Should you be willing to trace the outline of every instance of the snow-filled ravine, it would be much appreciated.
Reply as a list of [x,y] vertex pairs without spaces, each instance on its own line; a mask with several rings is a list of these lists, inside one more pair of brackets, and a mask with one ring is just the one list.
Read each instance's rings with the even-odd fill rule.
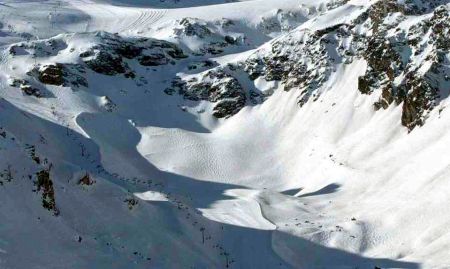
[[346,0],[164,0],[74,0],[24,1],[8,0],[0,2],[0,269],[43,268],[269,268],[361,268],[450,268],[450,158],[450,113],[448,109],[450,89],[450,5],[448,1]]

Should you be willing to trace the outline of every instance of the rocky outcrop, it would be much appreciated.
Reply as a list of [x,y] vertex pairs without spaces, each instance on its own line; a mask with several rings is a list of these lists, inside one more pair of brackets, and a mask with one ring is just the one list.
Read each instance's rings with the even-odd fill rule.
[[29,75],[29,79],[24,79],[10,78],[9,85],[20,89],[25,95],[32,96],[39,98],[49,96],[48,92],[41,84],[77,88],[82,86],[84,87],[88,87],[88,83],[86,78],[82,75],[86,72],[80,65],[54,63],[56,64],[36,65],[25,75]]
[[269,81],[280,81],[286,91],[293,89],[301,89],[301,94],[298,104],[302,105],[307,102],[310,98],[316,99],[320,94],[317,90],[326,82],[334,69],[333,64],[339,60],[335,58],[336,53],[332,51],[333,45],[337,44],[336,35],[348,35],[348,30],[346,26],[339,26],[328,29],[326,29],[313,33],[306,31],[290,33],[283,38],[273,43],[270,53],[265,52],[256,54],[251,57],[240,66],[248,75],[251,80],[259,78]]
[[[423,125],[429,112],[439,103],[442,96],[441,92],[445,93],[446,78],[450,76],[450,71],[447,64],[450,49],[448,44],[445,40],[450,28],[450,14],[448,8],[443,6],[436,9],[431,19],[423,21],[406,29],[399,29],[397,24],[387,26],[383,25],[378,25],[374,34],[369,40],[366,51],[362,55],[369,65],[365,74],[359,81],[359,88],[362,93],[369,94],[376,90],[381,90],[380,99],[374,105],[376,109],[385,109],[395,102],[398,105],[402,103],[402,124],[411,131],[416,127]],[[410,6],[397,9],[406,15],[411,14],[421,14],[425,9],[418,9]],[[385,37],[386,31],[393,28],[397,28],[397,34],[389,38],[387,43]],[[393,1],[381,1],[381,3]],[[385,17],[388,13],[382,13]],[[380,14],[377,18],[382,18]]]
[[111,76],[119,74],[123,74],[129,70],[128,65],[122,61],[122,58],[107,51],[108,50],[99,49],[93,51],[80,54],[80,56],[89,68],[95,72],[98,73]]
[[116,110],[117,109],[117,105],[107,96],[102,96],[100,101],[100,105],[108,112],[112,112]]
[[138,58],[139,63],[144,66],[154,66],[165,65],[169,63],[169,59],[163,54],[154,54],[150,55],[143,55]]
[[30,55],[35,58],[40,57],[44,57],[55,56],[61,51],[67,48],[68,46],[65,40],[60,38],[57,37],[44,40],[39,40],[31,42],[21,42],[17,44],[10,46],[8,50],[9,54],[13,56]]
[[81,53],[80,57],[90,69],[98,73],[111,76],[114,75],[123,74],[125,77],[134,78],[136,73],[129,67],[128,60],[135,60],[140,64],[144,66],[154,66],[167,65],[175,60],[182,59],[187,57],[180,48],[170,42],[145,38],[125,38],[103,32],[98,33],[100,43]]
[[[38,97],[52,96],[52,92],[46,89],[47,85],[68,87],[74,89],[82,87],[89,88],[88,78],[92,77],[91,72],[108,76],[116,76],[120,75],[130,79],[136,79],[136,84],[141,86],[146,83],[145,79],[142,74],[138,77],[137,72],[141,72],[148,67],[154,67],[176,63],[176,61],[188,57],[176,44],[165,41],[147,38],[127,38],[104,32],[83,33],[60,35],[50,39],[18,43],[9,47],[9,52],[13,61],[20,57],[31,57],[35,62],[24,75],[24,79],[10,79],[10,85],[19,88],[26,95]],[[53,56],[54,62],[48,63],[48,56]],[[58,55],[71,55],[66,58],[60,59]],[[112,104],[107,107],[108,112],[113,110]],[[43,64],[42,57],[47,57]],[[140,64],[143,68],[137,68]],[[68,58],[72,59],[67,63]]]
[[88,87],[88,83],[86,78],[82,75],[86,73],[85,72],[81,65],[72,64],[68,64],[54,63],[56,64],[39,65],[33,68],[28,74],[38,79],[41,83],[49,85],[61,86],[70,87]]
[[172,94],[176,92],[184,97],[185,99],[193,101],[208,101],[214,104],[213,111],[213,115],[217,118],[227,118],[239,112],[246,104],[247,97],[245,92],[238,80],[223,70],[223,69],[218,68],[207,71],[201,74],[200,77],[194,77],[186,81],[179,78],[173,81],[171,88],[166,89],[166,94]]
[[78,184],[79,185],[90,186],[94,184],[95,182],[87,172],[84,176],[79,179]]
[[71,54],[77,52],[76,48],[80,44],[93,44],[80,48],[81,52],[78,54],[79,60],[69,63],[58,63],[42,64],[36,63],[29,75],[33,76],[41,82],[48,85],[67,86],[73,86],[78,87],[83,86],[87,87],[86,71],[89,69],[97,73],[110,76],[118,75],[122,75],[128,78],[136,78],[136,72],[130,68],[130,63],[134,61],[143,66],[158,66],[170,64],[176,61],[188,57],[176,44],[165,41],[147,38],[127,38],[114,34],[103,32],[91,33],[67,35],[61,35],[50,39],[44,40],[18,43],[9,47],[9,53],[14,57],[28,55],[35,59],[35,63],[42,57],[55,56],[60,55],[64,49],[64,54]]
[[212,35],[212,31],[206,26],[206,22],[193,18],[184,18],[179,21],[179,24],[181,27],[174,30],[176,35],[195,36],[200,38],[204,38],[208,36]]
[[50,177],[50,167],[49,169],[45,169],[40,171],[36,174],[37,178],[36,185],[37,188],[37,192],[40,192],[42,196],[42,206],[53,213],[53,215],[58,216],[60,212],[56,205],[54,186],[53,188],[53,182]]
[[201,44],[201,45],[189,48],[196,54],[199,55],[211,54],[215,55],[223,53],[225,48],[235,45],[239,45],[242,41],[243,36],[228,35],[226,29],[234,24],[233,20],[226,19],[218,20],[213,23],[196,18],[189,18],[184,18],[176,22],[174,29],[173,36],[181,42],[182,44],[184,39],[195,40],[197,44]]
[[64,83],[63,72],[63,66],[60,64],[56,64],[54,65],[47,65],[42,67],[41,69],[37,70],[38,74],[38,78],[41,82],[45,84],[56,85],[61,85]]
[[139,201],[134,197],[129,197],[125,199],[124,202],[127,206],[129,210],[133,210],[133,208],[135,208],[139,203]]
[[33,96],[38,98],[43,97],[41,90],[31,85],[32,84],[28,81],[23,79],[12,78],[10,81],[9,85],[13,87],[19,88],[23,93],[24,94],[29,96]]
[[12,168],[11,165],[8,165],[7,167],[0,172],[0,186],[2,186],[6,183],[8,183],[12,182],[13,178],[12,172]]
[[347,3],[350,0],[335,0],[333,1],[329,1],[320,5],[317,7],[313,5],[306,5],[300,4],[298,8],[285,10],[283,9],[278,9],[271,12],[262,16],[261,21],[257,25],[257,29],[269,36],[273,36],[280,33],[287,33],[294,29],[309,18],[317,15],[318,13],[337,8]]
[[[336,64],[347,64],[356,59],[364,59],[367,63],[367,71],[358,80],[359,91],[363,94],[379,94],[380,98],[374,105],[374,110],[385,109],[393,104],[402,105],[403,110],[401,123],[411,131],[424,123],[429,112],[439,104],[440,100],[448,94],[446,89],[449,85],[446,81],[450,81],[449,60],[449,47],[448,36],[450,27],[449,6],[436,7],[446,1],[410,1],[382,0],[375,3],[348,24],[338,24],[311,32],[307,30],[294,31],[273,43],[270,51],[261,50],[240,65],[251,80],[262,79],[266,81],[278,81],[287,90],[296,89],[300,90],[299,105],[301,106],[310,100],[317,100],[323,91],[322,86],[334,71]],[[425,14],[434,9],[433,16],[422,16],[418,24],[400,24],[410,16]]]

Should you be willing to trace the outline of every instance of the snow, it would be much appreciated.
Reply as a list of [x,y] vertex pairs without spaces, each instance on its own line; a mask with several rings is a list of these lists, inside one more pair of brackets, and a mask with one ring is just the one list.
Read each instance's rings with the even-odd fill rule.
[[[15,26],[4,38],[1,34],[7,29],[0,29],[0,43],[5,51],[12,43],[23,41],[20,32],[31,33],[36,40],[59,35],[69,45],[54,55],[33,59],[28,55],[11,56],[4,52],[0,58],[0,127],[7,131],[6,138],[0,137],[0,169],[14,165],[14,180],[0,185],[0,268],[226,268],[345,268],[450,268],[450,217],[448,213],[450,164],[446,157],[450,149],[450,111],[432,112],[426,125],[409,133],[400,123],[401,108],[393,106],[375,113],[371,106],[378,96],[361,95],[357,89],[357,78],[365,73],[366,63],[360,59],[346,65],[340,65],[321,89],[322,94],[316,102],[307,102],[301,109],[298,105],[299,91],[285,92],[275,83],[258,80],[253,85],[262,92],[275,91],[263,104],[248,106],[227,120],[211,118],[208,102],[188,104],[187,112],[179,108],[185,104],[181,97],[162,93],[172,75],[187,76],[186,67],[190,59],[182,60],[175,65],[155,67],[156,72],[139,66],[139,74],[147,72],[148,86],[142,87],[119,76],[113,77],[89,73],[89,88],[75,90],[61,86],[47,86],[51,98],[33,98],[8,85],[8,79],[23,76],[36,63],[75,63],[78,53],[99,41],[91,34],[71,34],[102,30],[129,36],[152,37],[175,41],[172,32],[173,22],[186,17],[195,17],[210,23],[223,18],[241,21],[234,31],[250,35],[255,42],[219,56],[197,56],[196,60],[210,58],[221,65],[246,59],[257,51],[270,48],[273,36],[260,33],[257,28],[263,17],[278,9],[299,11],[301,4],[314,10],[327,1],[261,0],[233,2],[191,0],[186,3],[146,5],[146,1],[61,1],[61,7],[54,1],[9,1],[0,6],[0,23]],[[52,176],[61,216],[55,217],[41,206],[40,195],[29,177],[47,166],[31,161],[24,144],[35,144],[37,153],[53,163]],[[327,12],[308,13],[291,33],[324,28],[349,21],[365,10],[369,1],[351,1],[346,5]],[[86,170],[97,180],[93,186],[81,186],[78,181]],[[111,101],[118,109],[113,113],[105,111]],[[138,200],[132,209],[123,201]],[[179,44],[189,47],[188,40],[178,40]],[[273,35],[283,39],[283,33],[277,32]],[[414,23],[417,17],[401,24]]]
[[140,199],[146,201],[159,201],[163,202],[165,201],[169,201],[164,194],[158,192],[150,191],[146,191],[148,192],[138,193],[133,194],[138,197]]

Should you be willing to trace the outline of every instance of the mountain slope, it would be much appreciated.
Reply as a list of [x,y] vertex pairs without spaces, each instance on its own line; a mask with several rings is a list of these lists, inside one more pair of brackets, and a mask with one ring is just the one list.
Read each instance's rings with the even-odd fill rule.
[[[0,268],[445,268],[449,267],[450,219],[448,215],[450,163],[444,157],[450,150],[448,95],[450,80],[448,37],[450,6],[446,1],[336,1],[287,1],[257,0],[225,3],[167,3],[135,8],[136,2],[73,1],[44,3],[8,1],[1,10],[0,58],[0,219]],[[24,9],[22,23],[13,16]]]

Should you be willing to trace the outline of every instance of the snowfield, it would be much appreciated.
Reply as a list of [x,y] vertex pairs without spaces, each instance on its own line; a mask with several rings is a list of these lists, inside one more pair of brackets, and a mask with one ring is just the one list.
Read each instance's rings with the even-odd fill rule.
[[401,9],[408,1],[370,0],[251,0],[241,1],[211,0],[163,1],[123,0],[1,1],[0,5],[0,269],[41,268],[324,268],[336,269],[352,268],[450,268],[450,158],[450,110],[450,50],[448,46],[450,7],[449,1],[414,1],[416,10]]

